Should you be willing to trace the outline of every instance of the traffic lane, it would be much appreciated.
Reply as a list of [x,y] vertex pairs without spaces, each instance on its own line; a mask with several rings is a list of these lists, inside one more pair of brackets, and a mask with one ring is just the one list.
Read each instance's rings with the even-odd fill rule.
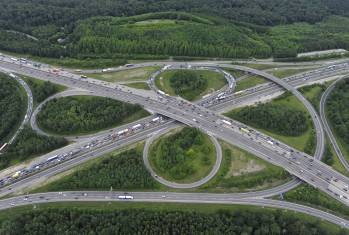
[[[148,128],[146,132],[140,132],[134,135],[116,142],[107,145],[72,159],[61,163],[45,170],[37,172],[37,173],[21,180],[13,183],[0,189],[0,197],[14,193],[24,189],[38,183],[43,182],[48,178],[68,170],[85,162],[93,159],[110,152],[116,149],[138,142],[147,138],[154,130]],[[174,123],[170,123],[167,125],[174,125]]]
[[83,192],[65,192],[45,193],[22,196],[4,200],[0,200],[0,209],[2,210],[20,206],[45,203],[50,202],[74,202],[78,201],[87,202],[94,202],[98,201],[100,202],[121,201],[125,203],[138,202],[186,203],[213,204],[221,204],[258,206],[283,209],[300,212],[306,214],[325,220],[343,227],[348,228],[349,221],[329,213],[306,206],[296,204],[284,201],[279,201],[275,200],[254,198],[246,199],[232,198],[228,196],[222,197],[222,194],[218,195],[201,195],[195,194],[164,193],[131,192],[127,194],[130,195],[135,199],[127,200],[119,200],[118,195],[125,195],[125,192],[91,192],[85,191]]

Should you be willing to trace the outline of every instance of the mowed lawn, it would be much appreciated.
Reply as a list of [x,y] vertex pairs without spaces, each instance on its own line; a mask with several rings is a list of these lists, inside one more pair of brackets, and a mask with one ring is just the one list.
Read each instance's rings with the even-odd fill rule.
[[158,70],[161,67],[154,66],[150,66],[152,67],[144,67],[125,70],[121,71],[113,72],[100,73],[90,74],[87,76],[97,79],[109,82],[116,82],[141,81],[145,81],[149,78],[151,74]]

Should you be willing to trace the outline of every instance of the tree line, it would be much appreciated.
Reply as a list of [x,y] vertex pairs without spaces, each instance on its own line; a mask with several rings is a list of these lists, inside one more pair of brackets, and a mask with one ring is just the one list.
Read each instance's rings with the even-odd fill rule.
[[113,210],[67,208],[54,208],[40,209],[22,212],[5,218],[1,222],[0,233],[9,235],[30,234],[128,234],[225,234],[262,235],[279,234],[298,235],[302,234],[323,235],[341,235],[348,234],[347,230],[342,229],[335,232],[318,221],[310,221],[296,216],[280,210],[267,212],[263,211],[249,209],[232,211],[226,210],[216,210],[210,213],[178,210],[134,209]]
[[90,132],[107,128],[122,124],[133,116],[140,118],[149,114],[139,106],[122,102],[108,98],[81,96],[75,96],[73,97],[67,97],[51,100],[44,105],[37,117],[38,125],[44,129],[59,134],[73,134]]

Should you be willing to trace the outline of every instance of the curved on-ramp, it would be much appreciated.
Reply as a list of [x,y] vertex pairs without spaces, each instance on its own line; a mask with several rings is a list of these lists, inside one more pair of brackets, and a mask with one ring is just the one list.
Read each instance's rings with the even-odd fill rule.
[[329,86],[323,94],[321,98],[320,105],[320,116],[325,130],[334,149],[341,162],[346,169],[348,172],[349,170],[349,164],[343,154],[334,136],[326,117],[325,108],[326,102],[329,95],[333,90],[338,82],[339,82],[349,77],[346,76],[338,79]]
[[148,156],[149,154],[149,149],[154,140],[165,133],[177,127],[175,126],[170,129],[171,128],[165,128],[155,133],[149,138],[147,140],[143,150],[143,159],[145,166],[150,173],[153,177],[156,180],[160,183],[167,186],[171,188],[184,189],[195,188],[200,186],[206,183],[214,177],[218,171],[220,167],[222,160],[222,151],[221,146],[216,138],[210,136],[211,141],[214,143],[216,151],[216,160],[214,165],[212,169],[207,176],[206,176],[198,181],[191,183],[177,183],[169,181],[156,174],[156,173],[152,168],[149,162]]

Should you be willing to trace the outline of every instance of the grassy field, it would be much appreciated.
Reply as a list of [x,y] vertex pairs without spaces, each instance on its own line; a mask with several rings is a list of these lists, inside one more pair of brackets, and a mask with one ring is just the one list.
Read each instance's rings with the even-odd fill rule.
[[[199,180],[208,175],[216,161],[216,151],[214,146],[210,139],[207,135],[202,134],[203,137],[201,145],[194,144],[188,149],[186,153],[183,153],[185,157],[184,162],[177,163],[173,163],[172,169],[177,166],[189,166],[193,170],[185,173],[185,178],[177,179],[171,171],[162,170],[159,164],[159,157],[157,153],[161,141],[165,140],[178,132],[183,130],[180,128],[162,136],[158,139],[150,146],[148,159],[153,170],[160,176],[167,180],[179,183],[188,183],[195,182]],[[205,148],[209,148],[208,149],[207,153],[202,152]]]
[[143,82],[135,82],[133,83],[129,83],[123,84],[121,85],[127,86],[133,88],[145,90],[150,90],[150,89],[147,83]]
[[283,66],[272,64],[264,64],[252,63],[248,63],[242,64],[238,63],[237,65],[240,65],[256,69],[260,70],[264,70],[274,68],[282,67]]
[[314,69],[274,69],[274,70],[270,72],[272,74],[277,77],[282,78],[288,77],[293,75],[301,73],[307,71],[312,70]]
[[109,82],[113,82],[138,81],[146,81],[150,76],[150,75],[160,68],[158,67],[155,66],[151,67],[144,67],[131,69],[122,71],[112,72],[102,73],[90,74],[87,76],[94,78],[105,81]]
[[[201,92],[199,96],[195,97],[194,100],[200,99],[201,97],[220,89],[225,85],[227,84],[227,82],[222,74],[216,72],[204,70],[192,70],[199,76],[201,76],[208,81],[207,89]],[[156,86],[161,90],[168,94],[172,96],[176,95],[174,90],[171,86],[170,81],[170,77],[177,71],[175,70],[169,70],[171,71],[166,71],[160,74],[155,81]]]
[[38,204],[34,206],[24,206],[12,208],[0,211],[0,222],[26,212],[34,211],[39,212],[43,210],[54,209],[68,209],[96,210],[110,212],[117,210],[142,209],[146,210],[163,212],[164,211],[173,211],[194,212],[209,214],[224,210],[235,212],[241,211],[259,212],[263,212],[267,214],[280,212],[284,215],[292,218],[296,217],[305,221],[315,223],[320,223],[321,227],[330,231],[334,234],[339,232],[341,228],[338,226],[325,221],[321,221],[315,217],[310,216],[302,213],[291,211],[277,209],[266,207],[261,208],[261,207],[245,205],[235,205],[213,204],[198,204],[176,203],[132,202],[128,203],[122,202],[113,201],[109,202],[66,202]]
[[256,75],[254,76],[249,76],[241,80],[237,81],[235,90],[236,92],[239,91],[247,89],[263,83],[267,82],[267,80],[260,76]]
[[211,192],[241,192],[261,190],[277,186],[291,179],[287,172],[286,172],[281,168],[273,165],[241,149],[225,142],[220,141],[223,153],[223,160],[219,170],[215,177],[206,184],[200,187],[201,190]]

